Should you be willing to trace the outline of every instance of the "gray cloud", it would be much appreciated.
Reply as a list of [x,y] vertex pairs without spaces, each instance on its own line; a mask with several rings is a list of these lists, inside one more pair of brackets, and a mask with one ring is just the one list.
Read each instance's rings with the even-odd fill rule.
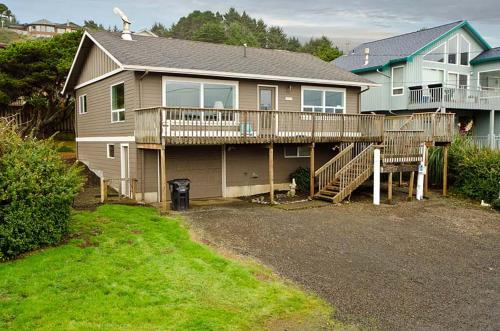
[[64,21],[68,19],[81,23],[85,19],[93,19],[106,25],[119,25],[119,21],[112,13],[112,7],[119,4],[132,20],[134,28],[150,27],[155,20],[168,25],[195,9],[225,12],[231,6],[241,11],[245,10],[254,17],[262,17],[267,23],[282,26],[288,34],[298,36],[303,39],[315,36],[326,35],[335,40],[346,40],[352,43],[380,38],[442,24],[457,20],[467,19],[493,44],[500,44],[500,6],[497,0],[458,1],[454,0],[353,0],[349,1],[331,0],[300,1],[282,0],[253,1],[249,0],[217,1],[205,0],[84,0],[7,0],[7,4],[22,21],[32,21],[43,17],[56,21]]

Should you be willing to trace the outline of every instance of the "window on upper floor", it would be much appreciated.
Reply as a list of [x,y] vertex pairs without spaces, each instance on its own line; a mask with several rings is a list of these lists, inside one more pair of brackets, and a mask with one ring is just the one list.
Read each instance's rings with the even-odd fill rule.
[[448,63],[451,64],[457,64],[457,58],[458,48],[457,50],[458,44],[458,36],[454,36],[453,38],[449,39],[448,44]]
[[392,95],[395,96],[403,95],[404,93],[404,67],[400,66],[401,67],[393,67],[392,70]]
[[346,94],[345,90],[339,89],[332,89],[310,88],[304,88],[302,92],[302,111],[307,112],[334,113],[345,113],[345,100]]
[[460,35],[459,42],[460,61],[460,65],[467,66],[469,65],[469,63],[470,43],[466,40],[464,36]]
[[445,61],[446,48],[446,44],[441,44],[431,50],[431,51],[424,55],[424,61],[433,62],[444,63]]
[[125,111],[124,88],[124,83],[119,83],[111,86],[111,122],[121,122],[125,120]]
[[80,95],[78,99],[78,113],[81,114],[86,114],[87,112],[87,95]]

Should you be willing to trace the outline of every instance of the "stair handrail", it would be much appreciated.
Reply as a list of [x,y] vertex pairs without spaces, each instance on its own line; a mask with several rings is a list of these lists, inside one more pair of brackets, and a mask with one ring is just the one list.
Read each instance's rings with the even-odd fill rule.
[[[373,151],[375,147],[375,144],[370,144],[361,152],[348,163],[337,173],[337,177],[340,179],[339,184],[339,191],[337,199],[340,201],[347,196],[347,189],[354,185],[357,186],[356,187],[360,185],[356,181],[362,177],[364,173],[373,168]],[[356,171],[355,176],[346,182],[344,175],[350,170],[352,171],[351,167],[358,162],[361,158],[368,158],[364,168],[359,171],[355,168]]]
[[314,172],[314,177],[318,179],[318,187],[320,191],[331,182],[334,180],[339,170],[352,159],[352,151],[354,148],[354,143],[350,143],[347,147],[343,149],[334,157]]
[[354,148],[354,143],[352,143],[347,146],[347,147],[343,149],[334,157],[327,162],[322,166],[315,171],[315,176],[317,176],[322,172],[328,167],[339,160],[339,159],[350,151]]

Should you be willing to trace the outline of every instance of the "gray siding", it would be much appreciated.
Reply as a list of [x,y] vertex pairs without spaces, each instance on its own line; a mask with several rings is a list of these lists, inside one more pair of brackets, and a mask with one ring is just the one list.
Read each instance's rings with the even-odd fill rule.
[[[124,71],[95,83],[86,86],[81,88],[76,91],[76,101],[80,95],[87,95],[87,114],[76,114],[77,122],[77,137],[127,136],[133,136],[134,132],[134,114],[133,110],[137,108],[137,104],[138,98],[137,94],[136,81],[134,73],[129,71]],[[111,123],[111,85],[124,81],[125,87],[125,122]]]
[[77,83],[77,85],[83,83],[112,71],[119,68],[117,64],[98,47],[96,45],[92,45],[89,51],[84,64],[80,73]]

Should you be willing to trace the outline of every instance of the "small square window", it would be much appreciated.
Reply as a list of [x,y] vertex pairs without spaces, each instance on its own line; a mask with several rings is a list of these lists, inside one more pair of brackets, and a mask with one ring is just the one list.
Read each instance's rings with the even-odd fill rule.
[[310,150],[308,146],[285,146],[285,158],[303,158],[310,157]]
[[113,159],[115,156],[115,145],[113,144],[107,144],[107,158],[109,158]]
[[79,95],[78,110],[79,114],[86,114],[87,112],[87,95],[81,95],[80,97]]

